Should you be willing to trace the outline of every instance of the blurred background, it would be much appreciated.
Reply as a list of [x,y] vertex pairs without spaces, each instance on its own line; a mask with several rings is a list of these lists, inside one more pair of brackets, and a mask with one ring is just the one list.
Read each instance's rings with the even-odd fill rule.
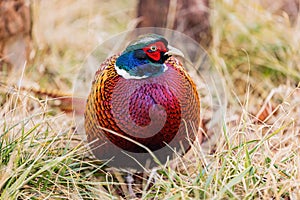
[[19,76],[14,76],[7,79],[10,70],[20,74],[21,69],[26,65],[25,73],[31,84],[38,83],[36,87],[50,87],[56,89],[69,90],[72,84],[71,74],[76,74],[86,56],[101,43],[118,33],[138,27],[163,27],[179,31],[191,37],[205,48],[221,70],[232,74],[231,78],[238,82],[243,82],[243,74],[247,75],[248,65],[251,65],[251,74],[255,74],[257,81],[261,81],[265,76],[269,76],[273,83],[284,80],[288,76],[297,82],[300,78],[299,71],[298,45],[299,41],[299,0],[282,0],[274,2],[267,0],[243,1],[232,0],[220,1],[196,0],[172,0],[162,1],[154,0],[144,1],[132,0],[118,1],[92,0],[88,2],[78,0],[52,1],[4,0],[1,2],[0,23],[0,58],[1,80],[16,82]]

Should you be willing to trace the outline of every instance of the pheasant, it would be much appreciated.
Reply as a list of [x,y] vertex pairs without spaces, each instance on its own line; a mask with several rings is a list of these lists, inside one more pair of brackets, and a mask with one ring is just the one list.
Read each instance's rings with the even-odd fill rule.
[[184,57],[181,51],[167,44],[169,43],[163,36],[155,34],[146,34],[139,37],[130,43],[122,53],[109,57],[104,61],[96,72],[86,104],[84,115],[85,120],[84,124],[87,137],[94,155],[101,160],[113,159],[108,164],[118,167],[124,167],[137,168],[138,165],[145,165],[148,159],[152,159],[153,154],[159,162],[163,163],[172,158],[174,151],[183,154],[189,149],[191,144],[195,139],[200,123],[200,101],[195,84],[183,67],[177,56]]

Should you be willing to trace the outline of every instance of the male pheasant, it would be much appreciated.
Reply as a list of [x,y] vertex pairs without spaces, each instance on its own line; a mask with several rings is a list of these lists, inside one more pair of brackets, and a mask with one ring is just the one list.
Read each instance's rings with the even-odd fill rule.
[[112,56],[102,63],[95,75],[85,109],[85,129],[88,141],[90,142],[94,155],[99,159],[103,160],[113,158],[109,164],[120,167],[136,167],[138,161],[143,166],[150,157],[149,150],[158,158],[160,162],[165,162],[174,152],[174,148],[179,152],[183,153],[189,149],[191,142],[193,142],[198,131],[200,120],[200,100],[194,83],[179,61],[175,56],[183,56],[183,54],[177,49],[168,45],[168,41],[162,36],[154,34],[147,34],[139,37],[130,43],[124,51],[120,54]]

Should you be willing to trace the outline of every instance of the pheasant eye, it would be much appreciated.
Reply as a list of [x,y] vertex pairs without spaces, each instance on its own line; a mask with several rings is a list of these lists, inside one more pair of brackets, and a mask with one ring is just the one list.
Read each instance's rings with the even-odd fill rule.
[[156,51],[157,49],[157,47],[155,46],[151,46],[150,49],[152,51]]

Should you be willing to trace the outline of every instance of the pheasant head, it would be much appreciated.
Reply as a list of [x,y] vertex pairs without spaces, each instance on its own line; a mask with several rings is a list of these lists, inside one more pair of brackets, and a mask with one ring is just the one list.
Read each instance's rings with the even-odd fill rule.
[[130,43],[123,53],[117,58],[115,67],[118,73],[127,79],[141,79],[160,75],[162,73],[167,70],[168,67],[165,65],[165,61],[172,55],[177,55],[183,57],[183,54],[177,49],[169,45],[166,39],[159,35],[153,34],[146,34],[148,35],[143,35],[138,38]]

